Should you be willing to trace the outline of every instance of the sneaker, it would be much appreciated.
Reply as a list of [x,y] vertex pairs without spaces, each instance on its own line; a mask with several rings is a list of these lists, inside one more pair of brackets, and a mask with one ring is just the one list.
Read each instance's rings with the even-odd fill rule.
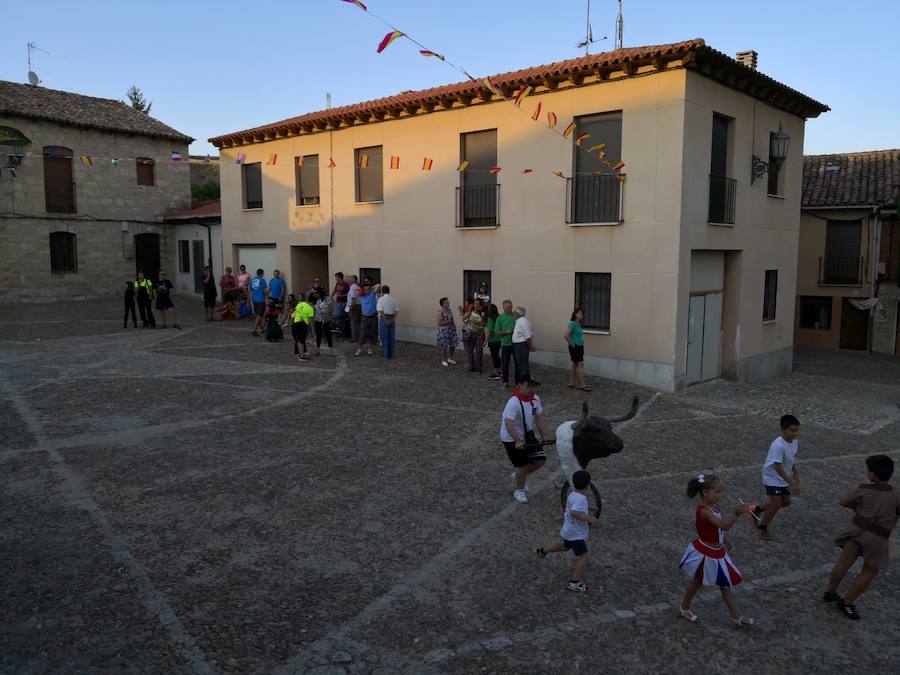
[[567,582],[567,589],[574,592],[583,593],[588,590],[586,585],[581,581],[576,582],[571,580]]
[[255,337],[257,337],[259,336],[259,332],[255,330],[253,330],[252,332],[251,330],[251,335]]
[[843,599],[837,598],[835,602],[837,609],[843,613],[848,619],[856,621],[862,619],[856,610],[855,605],[845,603]]
[[759,539],[769,542],[770,541],[774,541],[774,538],[770,535],[766,526],[759,525],[756,532]]
[[173,324],[173,328],[177,329],[178,330],[182,330],[180,326],[177,324]]
[[536,549],[536,553],[539,557],[544,558],[548,555],[547,554],[542,547]]
[[447,362],[448,364],[453,365],[457,365],[457,362],[451,359],[448,359]]
[[367,355],[371,356],[373,355],[373,351],[370,349],[367,350]]
[[836,593],[834,593],[827,591],[823,595],[822,600],[827,603],[830,603],[840,599],[840,596]]
[[441,364],[443,367],[447,367],[448,366],[448,362],[446,361],[442,361]]
[[501,378],[502,377],[498,374],[493,374],[487,379],[492,380],[500,380]]
[[509,387],[509,383],[504,381],[505,382],[501,382],[500,387],[501,388],[507,388]]
[[514,490],[514,497],[517,502],[524,504],[528,502],[528,500],[525,490]]
[[354,355],[354,356],[358,357],[361,356],[362,352],[362,349],[357,349]]

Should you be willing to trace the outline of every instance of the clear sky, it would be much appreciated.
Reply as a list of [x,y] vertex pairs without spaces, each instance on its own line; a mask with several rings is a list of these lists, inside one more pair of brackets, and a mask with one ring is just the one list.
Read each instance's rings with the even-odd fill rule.
[[[33,67],[46,87],[118,99],[134,83],[153,101],[152,115],[198,140],[189,148],[192,154],[216,153],[207,138],[324,108],[326,91],[332,91],[334,106],[461,80],[461,76],[445,64],[420,56],[415,45],[400,39],[379,56],[374,49],[388,29],[352,5],[338,0],[150,0],[30,0],[4,3],[4,39],[0,44],[0,79],[26,82],[28,40],[51,53],[35,53]],[[893,0],[751,0],[624,0],[625,47],[704,38],[709,46],[731,55],[742,49],[758,50],[760,71],[831,106],[832,111],[808,123],[804,150],[807,154],[900,147],[900,91],[896,34],[900,21],[900,3]],[[478,77],[578,56],[576,45],[584,36],[586,0],[364,0],[368,8]],[[612,49],[616,6],[615,0],[591,0],[594,38],[609,35],[609,40],[594,45],[593,52]]]

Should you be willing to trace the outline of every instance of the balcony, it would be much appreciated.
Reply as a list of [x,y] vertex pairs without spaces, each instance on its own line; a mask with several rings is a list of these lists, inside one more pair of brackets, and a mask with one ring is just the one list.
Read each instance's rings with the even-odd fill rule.
[[710,174],[708,223],[715,224],[735,224],[736,187],[737,183],[736,179]]
[[456,188],[456,227],[461,228],[484,227],[497,227],[500,223],[500,184],[482,184],[480,185],[470,185]]
[[865,266],[865,257],[834,256],[819,257],[819,286],[860,286],[863,282]]
[[619,224],[622,220],[622,207],[623,185],[613,173],[597,175],[575,176],[566,180],[566,223],[574,225],[583,224]]

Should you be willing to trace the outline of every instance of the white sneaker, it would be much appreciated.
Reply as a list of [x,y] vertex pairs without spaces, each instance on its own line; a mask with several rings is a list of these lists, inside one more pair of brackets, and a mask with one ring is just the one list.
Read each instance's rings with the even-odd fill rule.
[[448,362],[446,361],[442,361],[441,364],[442,366],[446,367],[448,366]]
[[361,356],[362,352],[362,350],[361,349],[357,349],[354,355],[354,356],[358,357]]
[[371,356],[372,354],[373,356],[373,351],[370,349],[367,350],[367,355]]
[[514,497],[517,502],[524,504],[528,502],[527,496],[524,490],[518,490],[518,489],[514,491]]
[[447,362],[448,363],[451,365],[456,365],[457,363],[457,362],[451,359],[448,359]]

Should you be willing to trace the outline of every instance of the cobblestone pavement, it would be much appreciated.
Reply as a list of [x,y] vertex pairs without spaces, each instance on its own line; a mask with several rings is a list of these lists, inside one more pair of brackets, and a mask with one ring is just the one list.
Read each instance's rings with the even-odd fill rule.
[[[900,362],[852,353],[799,352],[794,374],[752,385],[713,382],[665,396],[632,385],[596,379],[590,395],[568,390],[561,370],[535,368],[550,424],[574,418],[586,398],[593,411],[620,415],[636,393],[645,405],[622,432],[626,450],[591,467],[605,500],[601,524],[591,530],[587,595],[564,590],[571,557],[536,559],[534,548],[555,538],[560,524],[558,463],[554,456],[532,482],[529,505],[514,504],[509,466],[496,437],[506,394],[484,377],[441,367],[432,348],[401,343],[396,361],[354,356],[347,344],[302,366],[292,359],[289,344],[271,344],[250,336],[246,323],[202,323],[194,300],[177,300],[184,331],[120,329],[117,301],[3,309],[0,336],[0,671],[11,673],[109,672],[452,673],[686,672],[793,673],[900,672],[900,585],[896,563],[859,601],[860,622],[849,622],[819,599],[836,551],[831,540],[850,520],[836,498],[865,479],[864,457],[882,451],[900,461]],[[690,476],[713,470],[726,480],[726,499],[760,500],[759,468],[783,412],[795,412],[803,422],[798,463],[805,492],[771,526],[779,541],[763,545],[753,537],[749,520],[736,527],[734,558],[746,577],[735,598],[757,626],[736,632],[715,590],[703,591],[694,606],[702,621],[694,626],[674,617],[685,581],[676,564],[692,534],[693,505],[683,494]]]

